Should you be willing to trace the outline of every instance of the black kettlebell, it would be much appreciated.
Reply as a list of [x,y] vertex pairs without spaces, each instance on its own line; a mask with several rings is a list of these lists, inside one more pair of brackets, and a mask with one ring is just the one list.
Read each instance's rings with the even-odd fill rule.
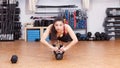
[[57,53],[56,56],[56,60],[62,60],[63,58],[63,53]]
[[[55,56],[56,60],[62,60],[63,58],[63,56],[64,52],[61,53],[60,51],[56,51],[58,52],[54,51]],[[61,46],[60,44],[59,49],[64,46],[62,44]],[[53,44],[54,48],[56,45]]]
[[12,55],[11,59],[11,63],[17,63],[18,59],[18,56],[16,55]]
[[[57,53],[56,51],[56,60],[62,60],[63,58],[64,51],[63,53],[62,51],[62,53],[58,51]],[[59,49],[64,46],[62,45],[60,45]]]

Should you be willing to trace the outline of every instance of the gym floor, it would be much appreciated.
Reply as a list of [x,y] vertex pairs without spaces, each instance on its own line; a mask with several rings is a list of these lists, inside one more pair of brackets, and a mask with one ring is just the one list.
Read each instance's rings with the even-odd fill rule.
[[[0,42],[0,68],[120,68],[120,40],[110,41],[80,41],[74,46],[66,52],[65,52],[63,60],[56,60],[53,53],[49,48],[43,45],[39,42],[26,42],[23,40],[18,40],[20,41],[8,42]],[[11,64],[10,59],[13,54],[16,54],[18,57],[18,62],[15,64]]]

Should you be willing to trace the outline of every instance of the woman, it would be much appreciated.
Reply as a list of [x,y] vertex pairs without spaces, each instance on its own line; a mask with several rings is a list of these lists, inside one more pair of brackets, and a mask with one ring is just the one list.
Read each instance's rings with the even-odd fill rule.
[[[64,24],[64,22],[63,18],[57,17],[59,18],[56,18],[53,23],[54,24],[51,24],[49,25],[44,33],[41,38],[41,42],[45,45],[47,45],[50,49],[51,47],[52,51],[58,51],[59,50],[63,52],[64,50],[64,52],[68,50],[70,47],[71,49],[71,46],[75,45],[78,41],[76,36],[74,32],[71,27],[67,24]],[[55,42],[57,42],[59,39],[59,44],[62,44],[64,46],[60,48],[58,47],[54,47],[53,44],[56,45]],[[49,35],[51,43],[50,45],[50,43],[46,41],[46,39]],[[63,43],[68,42],[70,41],[70,43],[69,44],[65,46]]]

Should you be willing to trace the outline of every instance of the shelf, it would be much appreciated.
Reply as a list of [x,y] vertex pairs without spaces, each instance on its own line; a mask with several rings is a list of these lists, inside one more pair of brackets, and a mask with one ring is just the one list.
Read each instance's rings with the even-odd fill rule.
[[120,33],[120,30],[106,30],[106,32],[111,33],[111,32]]
[[120,35],[108,35],[111,37],[120,38]]
[[30,29],[39,29],[40,31],[40,37],[42,37],[44,30],[45,29],[48,27],[25,27],[25,41],[27,41],[27,30]]
[[36,5],[37,8],[77,8],[79,6],[71,5],[62,5],[58,6],[46,5]]
[[35,12],[35,14],[59,14],[61,12]]
[[117,20],[115,21],[105,21],[106,25],[108,23],[119,24],[120,24],[120,19],[119,21]]

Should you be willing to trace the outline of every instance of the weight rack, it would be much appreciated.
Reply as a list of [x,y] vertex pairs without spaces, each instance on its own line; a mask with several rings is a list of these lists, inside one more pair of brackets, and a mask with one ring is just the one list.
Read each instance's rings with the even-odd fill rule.
[[[18,8],[18,6],[19,2],[16,0],[1,0],[0,3],[0,41],[11,41],[18,40],[21,36],[21,23],[19,21],[20,17],[19,16],[20,12],[20,8]],[[20,24],[15,24],[18,23]]]
[[110,36],[115,38],[116,39],[120,39],[120,8],[107,8],[106,10],[106,14],[107,16],[104,21],[103,25],[105,28],[104,27],[105,33],[106,33]]

